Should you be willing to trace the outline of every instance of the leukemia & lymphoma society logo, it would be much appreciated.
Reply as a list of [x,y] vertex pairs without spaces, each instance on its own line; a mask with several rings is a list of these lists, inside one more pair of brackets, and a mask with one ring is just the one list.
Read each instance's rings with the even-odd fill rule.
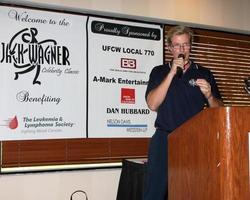
[[[47,39],[40,41],[38,39],[38,30],[35,28],[24,28],[18,32],[13,36],[8,44],[2,42],[1,45],[0,51],[1,55],[0,59],[0,63],[12,63],[17,70],[14,76],[14,80],[18,79],[20,75],[30,72],[34,70],[35,72],[34,78],[33,80],[33,84],[42,84],[39,80],[39,75],[41,70],[41,66],[45,64],[48,65],[57,65],[63,66],[70,65],[69,56],[69,51],[67,47],[63,46],[59,46],[55,40],[51,39]],[[2,48],[2,54],[1,52]]]
[[16,116],[12,117],[14,118],[10,118],[6,120],[4,120],[5,123],[0,126],[5,126],[11,129],[16,129],[18,126],[18,120]]

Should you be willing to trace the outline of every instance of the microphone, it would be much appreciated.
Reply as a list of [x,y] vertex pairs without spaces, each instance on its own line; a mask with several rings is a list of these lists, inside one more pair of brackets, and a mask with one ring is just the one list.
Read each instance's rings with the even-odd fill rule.
[[[183,74],[183,69],[181,67],[177,67],[176,77],[177,76],[179,78],[181,78]],[[185,58],[184,54],[180,54],[179,53],[178,58],[182,58],[185,59]]]

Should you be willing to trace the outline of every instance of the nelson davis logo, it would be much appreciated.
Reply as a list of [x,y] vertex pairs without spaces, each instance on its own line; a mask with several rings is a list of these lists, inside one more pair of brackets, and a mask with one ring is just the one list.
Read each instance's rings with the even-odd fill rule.
[[38,30],[35,28],[25,28],[16,33],[7,44],[3,42],[0,45],[0,63],[12,63],[16,69],[14,76],[14,80],[18,80],[20,75],[31,72],[31,71],[35,71],[34,79],[33,80],[33,84],[41,84],[41,81],[39,81],[39,77],[41,70],[41,66],[45,64],[53,66],[57,65],[58,66],[70,66],[69,56],[70,56],[68,48],[64,46],[59,46],[54,39],[47,39],[40,41],[38,39]]

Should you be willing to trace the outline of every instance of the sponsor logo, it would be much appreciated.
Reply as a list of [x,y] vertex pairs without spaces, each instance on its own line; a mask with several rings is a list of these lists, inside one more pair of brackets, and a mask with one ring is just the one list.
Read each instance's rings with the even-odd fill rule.
[[109,114],[125,114],[146,115],[150,114],[150,110],[148,109],[144,109],[128,108],[112,108],[108,107],[107,109],[106,107],[106,113]]
[[135,89],[127,88],[121,88],[121,103],[130,104],[135,104]]
[[121,59],[121,68],[123,68],[136,69],[136,59],[122,58]]
[[142,132],[146,132],[148,129],[148,125],[146,124],[138,124],[132,123],[130,119],[108,119],[107,122],[107,127],[110,128],[125,128],[127,132],[137,133]]
[[134,78],[134,80],[123,78],[107,77],[103,76],[97,77],[99,76],[94,76],[93,78],[93,82],[108,83],[114,84],[118,83],[119,84],[136,85],[147,85],[148,83],[148,81],[140,80],[135,80]]

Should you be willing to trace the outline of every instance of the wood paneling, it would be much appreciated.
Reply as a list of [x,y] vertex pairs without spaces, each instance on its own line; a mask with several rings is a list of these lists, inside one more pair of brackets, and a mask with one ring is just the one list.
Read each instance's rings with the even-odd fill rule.
[[40,140],[18,141],[8,141],[2,142],[2,167],[20,167],[29,166],[50,165],[73,164],[79,164],[113,162],[119,162],[126,158],[138,158],[147,156],[147,149],[149,141],[149,138],[103,138],[101,139],[69,139],[47,140]]

